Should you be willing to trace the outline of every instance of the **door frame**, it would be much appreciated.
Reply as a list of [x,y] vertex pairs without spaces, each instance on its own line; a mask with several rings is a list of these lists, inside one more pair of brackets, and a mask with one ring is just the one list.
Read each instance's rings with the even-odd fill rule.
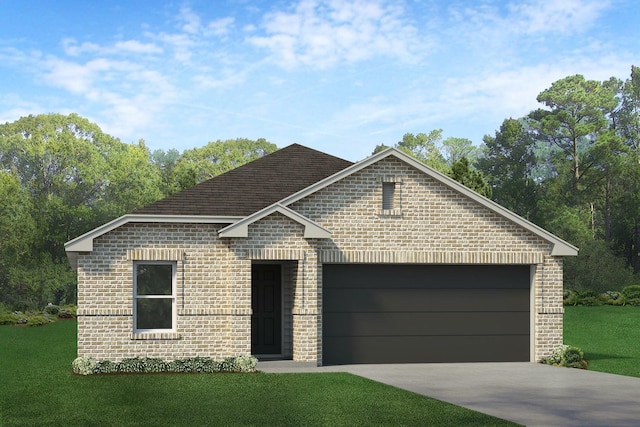
[[[284,285],[283,262],[279,261],[251,261],[251,301],[253,301],[253,269],[254,265],[269,265],[278,266],[280,271],[280,281],[279,285],[280,289],[280,346],[279,353],[268,354],[252,353],[252,355],[260,359],[281,359],[285,356],[283,351],[284,345],[284,316],[285,312],[284,307]],[[251,325],[251,331],[253,326],[253,314],[252,312]],[[251,347],[253,347],[253,342],[251,342]]]

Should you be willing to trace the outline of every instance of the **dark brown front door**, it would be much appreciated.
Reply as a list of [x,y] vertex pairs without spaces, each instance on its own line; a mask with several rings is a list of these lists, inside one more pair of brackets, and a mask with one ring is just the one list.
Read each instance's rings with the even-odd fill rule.
[[265,355],[281,354],[281,323],[282,319],[281,302],[281,265],[267,264],[253,264],[252,269],[252,341],[252,354]]

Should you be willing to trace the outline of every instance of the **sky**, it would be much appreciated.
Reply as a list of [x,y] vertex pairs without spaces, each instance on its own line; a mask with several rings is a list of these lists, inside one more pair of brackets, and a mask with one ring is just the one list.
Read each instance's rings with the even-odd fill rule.
[[534,0],[512,1],[362,0],[342,1],[298,0],[278,1],[210,0],[172,1],[0,0],[0,123],[13,122],[22,116],[51,113],[76,113],[97,124],[105,132],[129,144],[144,139],[150,150],[189,149],[203,146],[210,141],[243,138],[264,138],[280,147],[298,143],[354,162],[369,156],[377,144],[394,145],[404,134],[443,129],[444,137],[466,138],[479,145],[484,135],[493,135],[506,117],[518,118],[543,105],[536,102],[536,95],[563,77],[580,73],[588,79],[629,78],[631,65],[640,65],[640,3],[636,0]]

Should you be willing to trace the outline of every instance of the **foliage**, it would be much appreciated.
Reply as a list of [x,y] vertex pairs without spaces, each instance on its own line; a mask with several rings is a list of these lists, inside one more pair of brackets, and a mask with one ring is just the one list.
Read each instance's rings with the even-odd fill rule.
[[47,328],[24,328],[0,327],[0,342],[13,345],[0,345],[0,371],[2,375],[0,398],[2,403],[1,424],[9,426],[96,426],[170,425],[175,426],[236,425],[256,426],[345,425],[355,426],[374,425],[514,425],[506,421],[460,407],[346,373],[195,375],[120,375],[88,376],[74,375],[69,366],[76,353],[76,321],[56,322]]
[[411,133],[406,133],[403,137],[401,141],[397,142],[396,148],[412,156],[426,164],[428,166],[443,173],[447,173],[449,168],[445,159],[441,151],[442,129],[436,129],[427,134],[423,133],[419,133],[415,135]]
[[157,358],[140,357],[125,358],[120,361],[96,360],[90,357],[83,356],[76,358],[72,364],[73,373],[81,375],[121,373],[202,373],[231,372],[256,372],[257,359],[249,354],[236,357],[229,357],[220,362],[207,357],[196,357],[167,361]]
[[0,325],[10,325],[17,324],[20,319],[20,318],[19,314],[11,312],[1,312],[0,315]]
[[24,117],[14,122],[0,125],[0,196],[3,200],[0,218],[0,231],[7,232],[8,239],[0,245],[0,259],[8,263],[0,268],[0,298],[17,309],[41,308],[48,303],[75,302],[75,274],[70,270],[63,246],[64,242],[136,207],[155,201],[160,197],[158,172],[147,161],[148,154],[144,145],[128,145],[102,132],[98,126],[75,114],[68,115],[50,114]]
[[590,290],[596,293],[609,290],[614,291],[620,291],[623,287],[637,283],[640,279],[634,275],[632,270],[626,265],[625,260],[613,253],[605,242],[601,240],[587,240],[582,242],[578,256],[565,259],[564,264],[564,283],[566,289],[577,290]]
[[535,204],[538,197],[536,185],[534,181],[534,171],[537,161],[534,151],[534,140],[521,121],[510,118],[504,121],[494,137],[487,135],[483,138],[484,143],[483,154],[477,161],[478,170],[483,173],[492,190],[492,198],[501,205],[528,219],[532,219],[535,212]]
[[575,368],[586,369],[588,364],[586,360],[584,360],[584,353],[580,348],[568,345],[562,345],[553,350],[550,356],[541,359],[541,363],[556,366]]
[[38,315],[29,316],[27,321],[26,324],[28,326],[42,326],[53,322],[57,319],[55,317],[47,315],[42,315],[38,314]]
[[484,178],[481,172],[472,169],[470,165],[469,161],[466,157],[462,157],[461,159],[454,162],[448,175],[455,180],[481,195],[482,195],[488,198],[491,197],[491,188]]
[[255,141],[244,139],[213,142],[202,148],[185,151],[182,156],[175,150],[149,152],[144,141],[126,144],[105,133],[95,124],[77,115],[46,114],[23,117],[16,121],[0,125],[0,236],[0,301],[8,304],[15,310],[38,310],[49,304],[72,304],[76,302],[76,274],[70,268],[64,249],[65,242],[117,217],[153,202],[164,196],[272,152],[277,148],[263,139]]
[[203,147],[184,151],[182,155],[175,163],[173,170],[174,177],[172,182],[168,185],[172,188],[184,189],[192,186],[275,151],[278,147],[262,138],[255,141],[243,138],[239,138],[234,140],[230,140],[210,142]]
[[90,357],[83,356],[77,358],[73,360],[72,365],[72,369],[73,373],[80,375],[89,375],[94,373],[94,369],[98,361]]
[[[640,300],[640,285],[633,285],[625,287],[621,290],[621,294],[625,299],[625,301]],[[633,304],[636,305],[640,305],[638,304]]]

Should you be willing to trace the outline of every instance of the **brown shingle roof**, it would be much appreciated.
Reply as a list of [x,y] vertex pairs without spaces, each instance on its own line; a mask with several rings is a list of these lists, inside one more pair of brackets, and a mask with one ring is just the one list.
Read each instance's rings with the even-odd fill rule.
[[268,155],[165,198],[134,212],[136,214],[182,215],[237,216],[247,216],[348,167],[354,163],[297,144],[293,144]]

